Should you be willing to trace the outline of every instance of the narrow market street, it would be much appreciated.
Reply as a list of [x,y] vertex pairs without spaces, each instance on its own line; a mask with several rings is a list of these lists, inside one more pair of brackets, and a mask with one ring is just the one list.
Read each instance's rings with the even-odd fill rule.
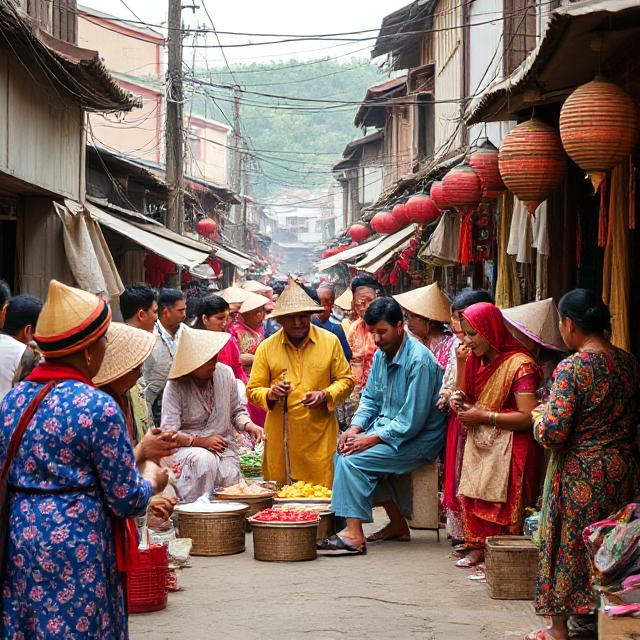
[[457,569],[448,557],[451,547],[442,534],[439,544],[433,531],[414,531],[412,543],[370,544],[368,556],[345,558],[318,557],[317,561],[297,563],[264,563],[253,560],[251,535],[247,535],[247,549],[243,555],[220,557],[192,557],[191,564],[180,576],[183,591],[170,594],[168,607],[161,612],[130,616],[130,632],[133,639],[175,640],[178,636],[195,640],[216,637],[231,640],[247,640],[251,638],[286,640],[290,639],[331,640],[348,636],[373,640],[416,638],[424,640],[499,640],[522,637],[527,632],[540,626],[530,602],[493,600],[488,597],[486,585],[468,580],[469,571]]

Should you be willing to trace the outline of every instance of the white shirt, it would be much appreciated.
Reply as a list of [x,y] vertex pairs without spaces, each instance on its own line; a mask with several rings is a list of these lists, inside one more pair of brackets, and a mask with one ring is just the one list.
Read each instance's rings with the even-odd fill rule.
[[20,363],[23,354],[26,348],[25,344],[8,335],[0,333],[0,402],[12,387],[13,378]]

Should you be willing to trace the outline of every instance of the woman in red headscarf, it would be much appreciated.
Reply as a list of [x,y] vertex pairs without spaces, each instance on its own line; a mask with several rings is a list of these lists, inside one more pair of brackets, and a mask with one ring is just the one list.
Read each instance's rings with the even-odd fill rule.
[[539,373],[534,361],[524,346],[509,334],[501,310],[489,303],[477,303],[464,310],[462,324],[466,342],[471,352],[466,364],[461,389],[456,392],[455,405],[461,423],[468,430],[458,492],[463,504],[465,543],[472,551],[457,564],[462,567],[474,566],[483,560],[485,539],[490,535],[521,535],[525,507],[535,504],[540,483],[541,452],[533,437],[531,414],[537,403],[535,393],[539,383]]

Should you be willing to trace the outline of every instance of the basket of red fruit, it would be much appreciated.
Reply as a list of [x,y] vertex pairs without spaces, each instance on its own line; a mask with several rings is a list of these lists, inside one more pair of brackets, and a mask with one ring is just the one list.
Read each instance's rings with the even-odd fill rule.
[[316,546],[316,540],[317,530],[320,518],[317,512],[305,509],[280,509],[266,509],[249,518],[253,534],[254,554],[255,560],[275,562],[284,562],[313,560],[317,557]]

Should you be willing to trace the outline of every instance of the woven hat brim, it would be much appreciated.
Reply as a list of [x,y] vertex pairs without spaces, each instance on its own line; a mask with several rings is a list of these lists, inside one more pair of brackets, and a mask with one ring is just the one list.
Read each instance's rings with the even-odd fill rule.
[[195,329],[191,329],[185,326],[182,330],[176,352],[169,372],[168,379],[177,379],[189,374],[208,362],[224,348],[231,338],[230,334],[226,333]]
[[258,282],[258,281],[251,280],[246,282],[241,285],[243,290],[253,293],[258,293],[261,291],[267,291],[272,288],[268,286]]
[[113,322],[107,332],[107,346],[104,359],[99,371],[93,379],[95,386],[103,386],[112,382],[130,372],[140,365],[149,357],[158,339],[155,334],[120,323]]
[[270,302],[270,299],[266,297],[259,294],[251,293],[249,292],[247,298],[243,301],[239,311],[241,314],[250,312],[265,306]]
[[275,311],[271,313],[270,318],[276,318],[281,317],[289,315],[309,313],[310,314],[317,314],[323,312],[324,308],[320,306],[308,307],[302,307],[290,310],[284,309],[280,311]]
[[246,300],[248,296],[248,292],[238,287],[229,287],[221,292],[220,295],[228,304],[240,304]]
[[350,311],[352,307],[353,301],[353,294],[349,288],[348,288],[335,300],[334,305],[346,311]]
[[451,317],[450,302],[444,293],[439,287],[432,284],[426,287],[422,287],[400,294],[394,295],[393,298],[405,309],[411,313],[432,320],[444,323],[450,322]]
[[558,327],[559,318],[555,304],[551,298],[501,310],[505,320],[532,340],[546,348],[561,351],[567,350]]

